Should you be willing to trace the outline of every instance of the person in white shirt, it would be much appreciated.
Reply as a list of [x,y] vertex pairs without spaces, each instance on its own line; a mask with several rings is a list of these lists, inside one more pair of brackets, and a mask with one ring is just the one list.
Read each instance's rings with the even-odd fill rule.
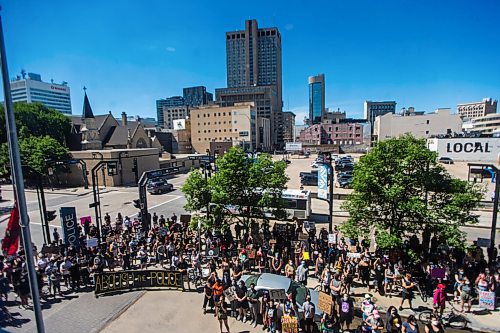
[[69,269],[72,267],[72,263],[68,256],[66,257],[64,261],[60,264],[60,269],[61,273],[62,273],[66,288],[69,288],[70,282],[70,273]]

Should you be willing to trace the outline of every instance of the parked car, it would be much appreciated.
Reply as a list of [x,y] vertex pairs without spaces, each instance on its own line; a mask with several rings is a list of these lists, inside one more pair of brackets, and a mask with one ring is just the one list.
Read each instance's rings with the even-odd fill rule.
[[349,171],[354,169],[354,164],[350,162],[345,162],[347,163],[341,163],[339,164],[334,168],[338,171]]
[[163,179],[160,179],[156,180],[152,180],[147,186],[147,191],[151,194],[159,194],[171,191],[173,190],[173,185],[167,182],[167,180]]
[[241,280],[245,281],[245,285],[249,288],[251,283],[255,283],[255,288],[258,292],[260,297],[265,292],[272,290],[282,289],[288,294],[292,294],[296,301],[299,312],[303,312],[303,305],[307,295],[311,295],[311,302],[315,304],[315,321],[320,321],[323,313],[318,306],[319,296],[319,292],[303,285],[284,276],[268,273],[261,273],[263,274],[242,275]]
[[448,157],[440,157],[438,160],[439,163],[448,164],[454,164],[454,163],[453,159],[452,159]]
[[318,162],[317,161],[313,161],[311,165],[312,168],[318,168]]
[[305,186],[316,186],[318,183],[318,175],[316,174],[306,174],[301,177],[301,184]]
[[341,172],[336,176],[339,178],[352,177],[353,175],[353,170],[346,170],[348,171]]
[[352,182],[353,178],[351,177],[344,177],[346,178],[342,178],[338,179],[337,183],[337,187],[344,188],[350,188],[350,186]]

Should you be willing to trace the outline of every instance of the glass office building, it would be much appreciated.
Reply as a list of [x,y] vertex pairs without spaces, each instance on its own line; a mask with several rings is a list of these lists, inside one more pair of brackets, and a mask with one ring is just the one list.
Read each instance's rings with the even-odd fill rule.
[[324,74],[319,74],[318,76],[309,76],[309,125],[318,124],[322,122],[324,116],[325,110],[325,87]]

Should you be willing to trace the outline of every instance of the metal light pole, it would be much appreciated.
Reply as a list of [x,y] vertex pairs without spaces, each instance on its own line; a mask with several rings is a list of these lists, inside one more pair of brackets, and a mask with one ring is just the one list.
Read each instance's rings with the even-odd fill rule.
[[33,257],[33,251],[29,223],[29,217],[27,213],[26,201],[24,189],[24,184],[16,125],[15,121],[7,63],[1,15],[0,16],[0,50],[2,78],[4,92],[6,125],[7,130],[12,170],[12,178],[15,188],[15,194],[20,215],[20,223],[28,273],[30,288],[33,302],[33,306],[38,333],[44,333],[45,331],[41,309],[39,293]]

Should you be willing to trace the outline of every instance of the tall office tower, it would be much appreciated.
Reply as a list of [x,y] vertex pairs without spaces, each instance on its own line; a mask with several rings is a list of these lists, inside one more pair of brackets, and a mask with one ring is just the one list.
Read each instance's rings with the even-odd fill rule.
[[195,87],[191,87],[183,88],[183,97],[186,105],[190,107],[200,106],[202,105],[206,105],[213,101],[213,94],[207,92],[205,86],[197,86]]
[[367,120],[371,127],[371,133],[373,136],[374,130],[374,124],[376,116],[381,116],[385,114],[390,113],[394,114],[396,110],[396,101],[386,101],[380,102],[368,101],[364,101],[364,118]]
[[19,76],[11,82],[11,91],[13,102],[23,102],[30,103],[39,102],[50,108],[54,109],[64,114],[71,115],[72,113],[70,93],[70,89],[67,85],[67,82],[63,82],[59,84],[43,82],[39,74],[29,73],[26,75],[23,70],[22,76]]
[[184,98],[181,96],[173,96],[168,98],[156,100],[157,120],[157,126],[164,128],[164,107],[177,107],[186,105],[185,102]]
[[325,112],[325,79],[324,74],[319,74],[316,76],[311,76],[308,78],[309,88],[309,125],[320,124],[323,120]]
[[227,88],[216,89],[216,98],[221,106],[228,106],[240,102],[254,102],[257,109],[258,116],[270,119],[273,144],[278,144],[282,137],[281,133],[278,134],[280,116],[276,114],[282,112],[282,74],[281,51],[281,36],[278,28],[258,28],[257,20],[246,20],[245,25],[245,30],[226,32]]

